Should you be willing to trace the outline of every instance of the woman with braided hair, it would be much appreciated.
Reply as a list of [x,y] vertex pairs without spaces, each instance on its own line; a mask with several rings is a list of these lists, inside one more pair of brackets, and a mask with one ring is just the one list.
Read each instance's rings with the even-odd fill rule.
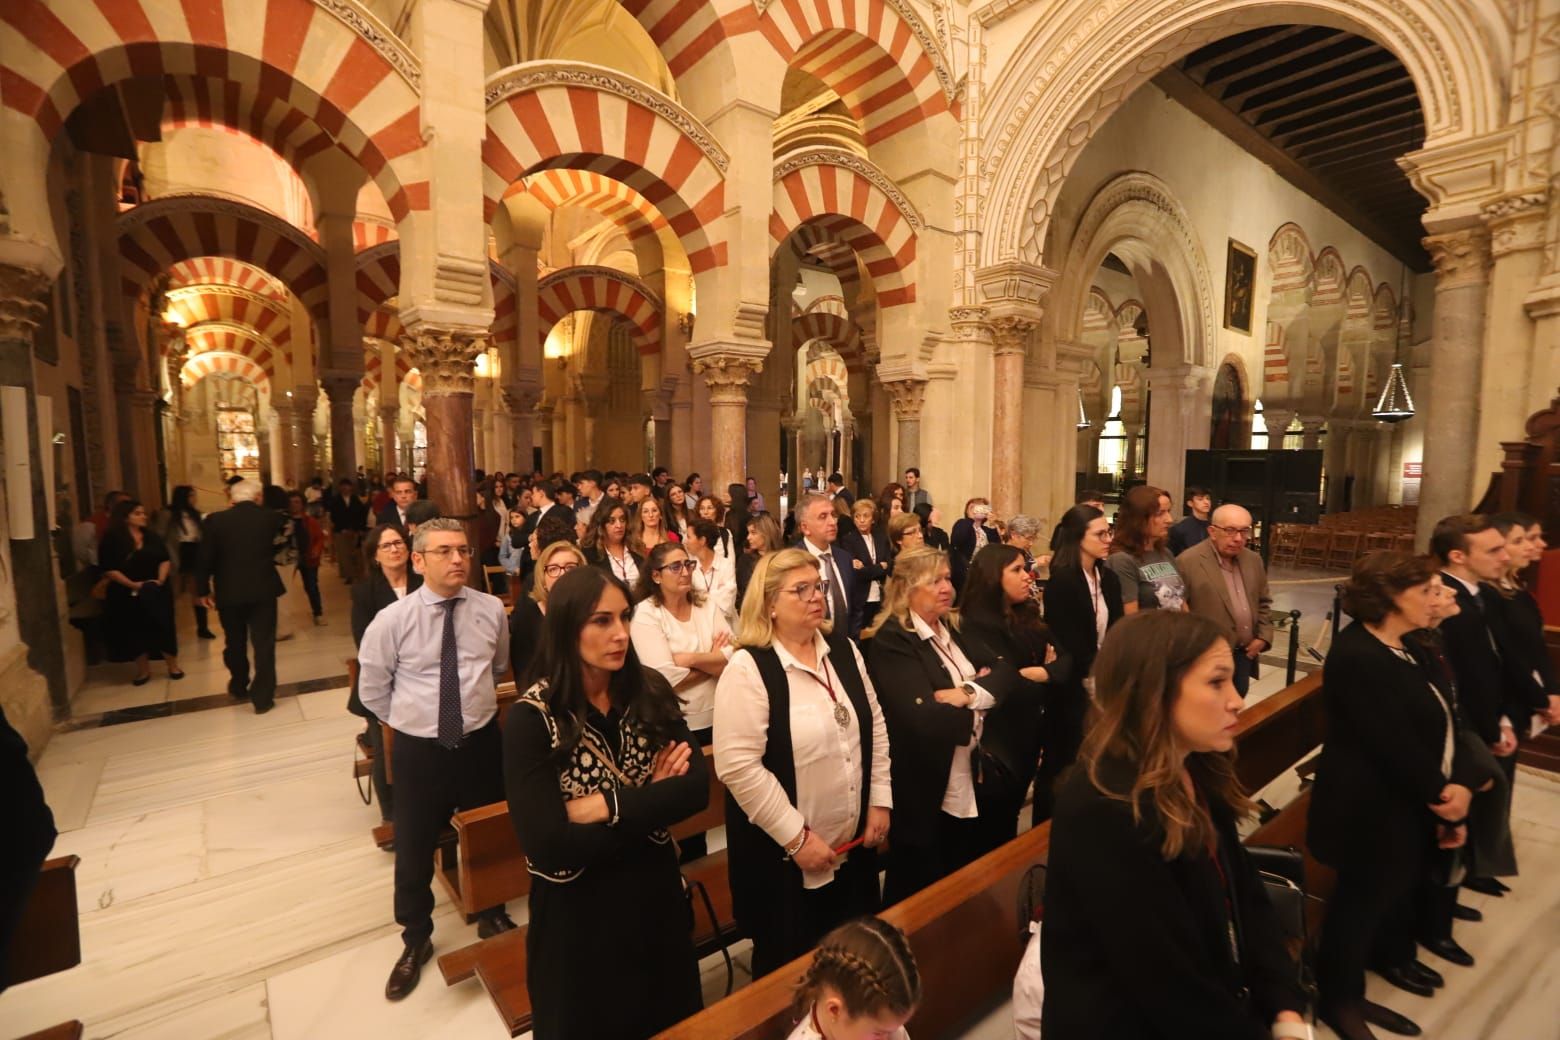
[[909,1040],[904,1027],[921,999],[921,983],[917,964],[906,938],[899,929],[877,917],[863,917],[847,922],[828,933],[820,942],[796,992],[795,1007],[802,1017],[787,1040]]

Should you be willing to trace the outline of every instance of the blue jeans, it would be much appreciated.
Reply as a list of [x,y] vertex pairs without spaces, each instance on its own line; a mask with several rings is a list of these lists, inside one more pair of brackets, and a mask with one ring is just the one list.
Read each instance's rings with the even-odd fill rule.
[[1233,647],[1234,665],[1233,683],[1237,691],[1243,699],[1246,697],[1253,674],[1256,669],[1256,661],[1248,655],[1242,647]]
[[296,568],[302,579],[303,586],[310,603],[313,616],[318,617],[323,613],[320,590],[318,580],[318,569],[300,565]]

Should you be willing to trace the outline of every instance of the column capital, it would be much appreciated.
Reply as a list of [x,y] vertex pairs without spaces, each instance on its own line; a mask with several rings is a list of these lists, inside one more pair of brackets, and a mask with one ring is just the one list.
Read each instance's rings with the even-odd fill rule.
[[44,299],[53,281],[42,272],[34,269],[0,263],[0,339],[32,341],[33,331],[41,321],[45,310]]
[[320,375],[319,381],[329,401],[335,406],[350,405],[363,378],[361,374],[338,372],[325,372]]
[[928,379],[904,378],[883,382],[884,389],[889,394],[895,418],[899,420],[908,420],[919,419],[924,403],[924,397]]
[[399,416],[399,404],[386,404],[382,403],[378,406],[377,413],[382,421],[393,423],[397,421]]
[[454,327],[421,325],[408,331],[409,363],[418,369],[423,379],[425,395],[471,394],[474,389],[474,359],[488,347],[488,330],[484,328]]
[[1030,336],[1039,323],[1037,319],[1014,314],[1004,314],[991,319],[990,324],[994,340],[994,352],[996,356],[1018,355],[1027,356]]
[[1014,259],[981,268],[975,272],[977,295],[980,303],[998,313],[1013,313],[1038,321],[1042,314],[1045,299],[1058,277],[1057,272],[1039,265]]
[[291,400],[293,408],[297,410],[300,415],[312,415],[320,395],[319,386],[312,384],[297,385],[291,389]]
[[993,337],[993,331],[990,321],[991,312],[989,308],[978,306],[950,308],[949,315],[952,338],[957,342],[966,343],[989,344]]
[[1479,224],[1481,207],[1497,199],[1506,183],[1507,168],[1510,157],[1520,153],[1515,140],[1519,130],[1513,126],[1476,138],[1423,148],[1400,157],[1398,163],[1416,190],[1430,201],[1430,208],[1422,220],[1426,228],[1438,233]]
[[541,397],[541,389],[539,384],[519,383],[511,383],[501,389],[503,400],[511,415],[521,415],[534,411]]
[[1203,366],[1189,364],[1163,368],[1148,366],[1145,376],[1151,390],[1188,391],[1199,389],[1204,381],[1213,378],[1213,370]]
[[703,376],[709,391],[711,404],[746,403],[749,381],[762,370],[763,359],[749,354],[719,353],[711,353],[692,358],[691,370],[694,374]]
[[1440,290],[1485,284],[1488,280],[1491,260],[1489,231],[1481,225],[1425,237],[1424,244],[1431,256],[1437,275],[1436,290]]

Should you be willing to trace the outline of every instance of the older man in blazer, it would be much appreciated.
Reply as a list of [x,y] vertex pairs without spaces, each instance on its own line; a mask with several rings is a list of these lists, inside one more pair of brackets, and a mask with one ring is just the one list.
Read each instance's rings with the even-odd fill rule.
[[1268,580],[1261,557],[1246,546],[1252,535],[1252,518],[1247,510],[1236,504],[1225,504],[1212,513],[1207,539],[1181,553],[1175,560],[1184,580],[1187,608],[1218,623],[1230,639],[1235,661],[1234,684],[1243,698],[1256,671],[1259,654],[1272,645],[1273,627],[1270,619],[1271,597]]

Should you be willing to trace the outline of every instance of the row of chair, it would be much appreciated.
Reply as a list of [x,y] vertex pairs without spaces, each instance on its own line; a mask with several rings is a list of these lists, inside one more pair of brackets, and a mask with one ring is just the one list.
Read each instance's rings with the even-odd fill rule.
[[1382,550],[1413,551],[1415,542],[1413,531],[1361,531],[1330,528],[1322,525],[1276,524],[1274,530],[1270,563],[1274,565],[1319,568],[1337,571],[1349,571],[1360,557]]
[[1414,532],[1417,521],[1417,506],[1386,506],[1367,509],[1325,514],[1319,522],[1320,526],[1334,530],[1356,531],[1363,533],[1387,533],[1398,534]]

